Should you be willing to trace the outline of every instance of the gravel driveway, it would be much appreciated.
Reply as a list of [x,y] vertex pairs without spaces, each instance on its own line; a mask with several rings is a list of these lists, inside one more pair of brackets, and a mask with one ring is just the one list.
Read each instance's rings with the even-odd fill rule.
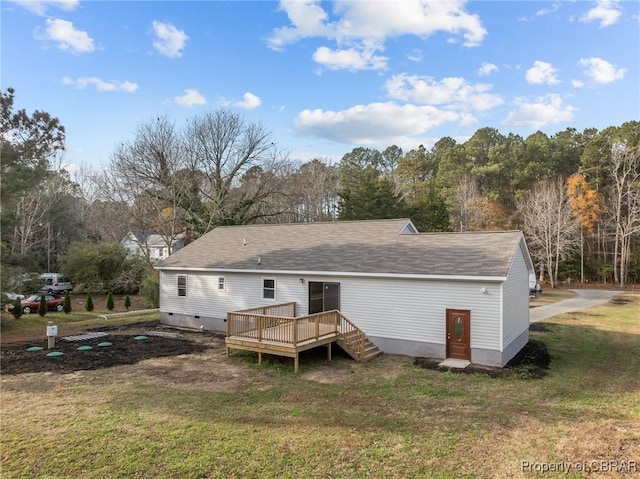
[[537,322],[560,314],[564,314],[597,306],[601,304],[606,303],[620,293],[620,291],[614,291],[591,289],[576,289],[571,290],[576,293],[576,297],[564,300],[554,303],[530,309],[530,322]]

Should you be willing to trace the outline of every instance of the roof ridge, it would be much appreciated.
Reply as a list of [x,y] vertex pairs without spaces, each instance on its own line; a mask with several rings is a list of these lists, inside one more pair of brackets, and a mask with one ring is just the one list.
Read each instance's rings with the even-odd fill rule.
[[521,230],[483,230],[481,231],[474,231],[452,232],[419,232],[418,235],[458,235],[487,234],[494,234],[517,233],[521,233]]
[[339,224],[351,224],[356,223],[360,224],[364,223],[387,222],[391,222],[410,221],[410,218],[390,218],[386,219],[353,220],[316,221],[314,222],[281,223],[258,223],[238,225],[224,225],[218,226],[213,229],[222,228],[255,227],[294,226],[305,226],[316,225]]

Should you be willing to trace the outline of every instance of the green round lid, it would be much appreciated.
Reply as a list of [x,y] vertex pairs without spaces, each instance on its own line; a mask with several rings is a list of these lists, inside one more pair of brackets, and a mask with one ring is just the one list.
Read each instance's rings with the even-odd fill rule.
[[113,345],[113,343],[109,342],[102,342],[96,345],[99,347],[109,347]]
[[35,352],[42,351],[43,349],[43,347],[37,346],[33,346],[26,349],[28,350],[26,351],[31,352]]
[[82,345],[84,346],[80,346],[76,349],[79,351],[88,351],[93,349],[93,347],[89,345]]
[[63,353],[59,351],[52,351],[54,352],[47,353],[46,356],[49,357],[58,357],[63,356]]
[[143,335],[139,335],[139,336],[134,337],[134,340],[139,341],[143,341],[149,339],[148,336]]

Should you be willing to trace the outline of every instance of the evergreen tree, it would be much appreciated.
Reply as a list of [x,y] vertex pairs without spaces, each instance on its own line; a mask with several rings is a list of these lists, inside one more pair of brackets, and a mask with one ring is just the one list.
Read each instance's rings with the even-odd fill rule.
[[85,305],[85,310],[89,312],[93,311],[94,307],[93,301],[90,293],[88,293],[86,298]]
[[21,317],[23,313],[21,304],[21,300],[19,297],[15,300],[12,311],[11,312],[15,319],[19,319]]
[[124,306],[128,311],[131,305],[131,301],[129,295],[126,295],[124,302]]
[[111,290],[110,290],[107,297],[106,304],[106,308],[110,311],[111,311],[115,308],[114,301],[113,295]]
[[451,231],[451,227],[448,210],[444,201],[435,189],[426,182],[421,185],[419,194],[410,199],[407,203],[407,215],[421,232],[442,232]]
[[72,309],[70,297],[68,291],[66,291],[65,294],[63,305],[63,310],[65,314],[69,314],[70,313]]
[[47,308],[46,297],[43,293],[40,298],[40,300],[37,312],[38,312],[39,316],[43,317],[45,316],[47,312]]

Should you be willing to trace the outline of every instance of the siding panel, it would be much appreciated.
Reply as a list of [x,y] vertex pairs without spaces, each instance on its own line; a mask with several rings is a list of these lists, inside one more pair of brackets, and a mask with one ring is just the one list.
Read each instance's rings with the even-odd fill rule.
[[[308,311],[308,281],[339,282],[341,292],[341,311],[370,336],[410,341],[418,341],[441,344],[445,341],[445,320],[446,308],[471,310],[471,347],[500,351],[500,283],[456,282],[409,279],[360,278],[335,276],[305,276],[302,284],[300,276],[276,274],[267,276],[276,279],[276,303],[295,301],[297,305],[298,315],[306,315]],[[262,299],[262,276],[254,274],[236,273],[223,274],[217,273],[161,271],[161,311],[225,319],[227,311],[250,308],[275,302]],[[177,297],[176,278],[178,274],[188,274],[188,293],[186,298]],[[226,291],[217,290],[219,276],[225,276]],[[487,293],[483,295],[480,288],[487,288]]]
[[515,255],[503,288],[503,341],[502,350],[506,349],[510,343],[520,336],[523,332],[529,328],[529,271],[522,250],[518,248]]

